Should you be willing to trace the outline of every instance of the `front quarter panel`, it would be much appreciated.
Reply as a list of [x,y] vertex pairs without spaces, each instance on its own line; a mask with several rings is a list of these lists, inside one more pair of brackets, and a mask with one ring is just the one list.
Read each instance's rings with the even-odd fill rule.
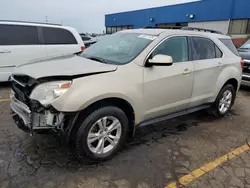
[[136,116],[136,120],[141,118],[142,109],[142,90],[143,68],[134,63],[130,63],[130,64],[119,66],[117,70],[113,72],[105,73],[89,76],[79,78],[73,80],[73,84],[69,90],[55,101],[51,104],[59,111],[66,112],[73,112],[80,111],[97,101],[108,98],[120,98],[125,100],[130,103],[134,110]]

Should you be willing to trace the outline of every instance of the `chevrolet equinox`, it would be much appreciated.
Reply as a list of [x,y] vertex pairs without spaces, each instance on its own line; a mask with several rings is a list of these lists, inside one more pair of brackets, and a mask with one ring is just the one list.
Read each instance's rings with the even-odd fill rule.
[[80,161],[85,162],[93,161],[97,162],[109,159],[122,148],[128,137],[133,135],[136,127],[154,123],[206,108],[210,108],[216,116],[222,117],[229,111],[234,102],[241,80],[243,63],[234,46],[230,37],[222,34],[189,30],[140,29],[122,31],[106,37],[79,54],[66,54],[61,56],[33,61],[17,67],[11,78],[12,82],[11,101],[11,108],[14,114],[13,119],[19,128],[32,134],[45,129],[50,129],[62,133],[70,146]]

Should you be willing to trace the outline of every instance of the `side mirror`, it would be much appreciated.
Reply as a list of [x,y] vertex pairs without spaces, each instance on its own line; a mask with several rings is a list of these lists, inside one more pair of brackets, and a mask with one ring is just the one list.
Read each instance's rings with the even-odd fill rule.
[[153,65],[164,66],[169,66],[173,64],[173,60],[171,56],[159,54],[157,55],[156,55],[151,59],[148,60],[149,65]]

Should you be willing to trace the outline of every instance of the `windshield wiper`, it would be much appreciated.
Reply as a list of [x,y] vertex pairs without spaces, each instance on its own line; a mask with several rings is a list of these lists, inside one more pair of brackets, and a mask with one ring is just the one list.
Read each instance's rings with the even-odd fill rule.
[[94,57],[90,56],[91,57],[84,57],[88,59],[89,59],[103,63],[107,64],[107,61],[103,59],[98,57]]

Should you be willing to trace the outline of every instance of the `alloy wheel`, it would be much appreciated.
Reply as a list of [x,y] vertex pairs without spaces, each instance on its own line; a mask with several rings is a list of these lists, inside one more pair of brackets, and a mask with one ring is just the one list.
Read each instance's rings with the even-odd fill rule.
[[233,94],[232,93],[230,90],[226,90],[223,94],[223,96],[219,103],[219,109],[220,113],[224,114],[225,113],[228,111],[231,105],[232,101]]
[[112,116],[105,116],[100,119],[93,124],[88,133],[87,141],[90,151],[94,153],[95,154],[99,155],[107,153],[113,150],[117,145],[121,137],[122,131],[122,127],[120,121],[116,118]]

